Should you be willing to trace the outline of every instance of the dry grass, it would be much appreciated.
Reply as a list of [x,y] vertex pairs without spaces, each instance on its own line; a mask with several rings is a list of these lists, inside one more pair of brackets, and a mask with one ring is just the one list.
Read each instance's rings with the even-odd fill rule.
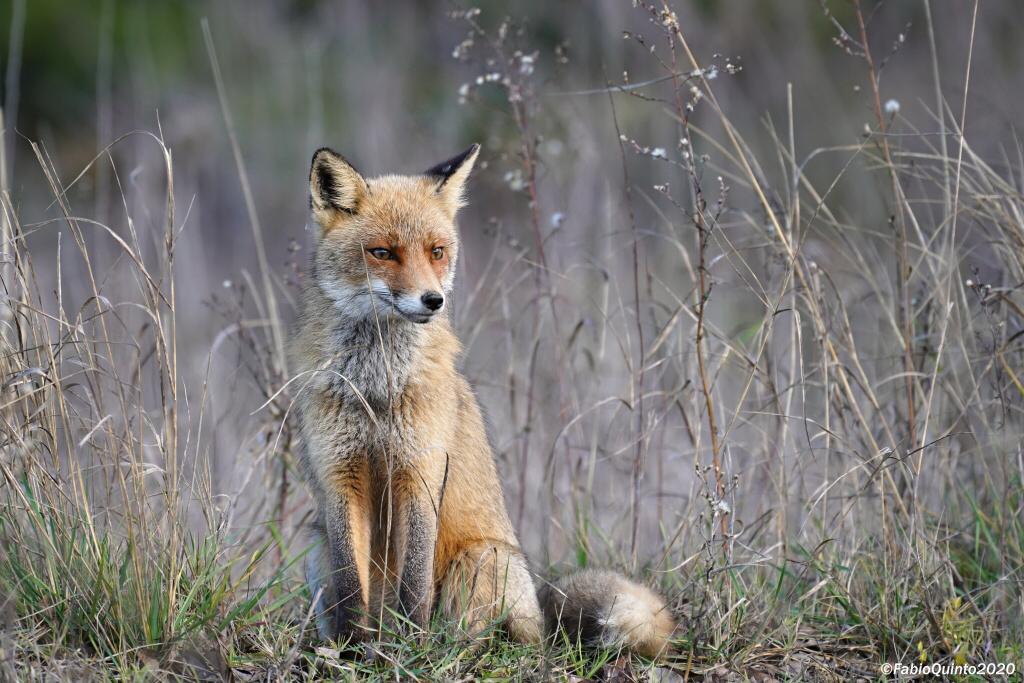
[[[175,205],[172,157],[160,134],[139,134],[161,159],[165,200],[143,217],[125,198],[126,233],[85,217],[70,203],[68,189],[103,163],[122,184],[112,151],[67,182],[41,146],[33,146],[53,202],[47,219],[25,224],[5,184],[0,427],[0,678],[28,680],[168,677],[276,680],[363,675],[383,679],[556,678],[761,680],[874,679],[882,661],[1024,662],[1024,196],[1024,149],[1009,139],[1003,159],[983,159],[963,135],[972,74],[965,63],[963,99],[948,102],[936,74],[935,108],[918,124],[883,102],[877,85],[889,56],[875,56],[859,6],[850,26],[836,20],[837,42],[866,71],[873,122],[861,138],[803,152],[794,143],[801,115],[791,109],[783,125],[740,131],[716,97],[717,79],[729,78],[733,62],[699,63],[668,6],[639,4],[651,30],[630,36],[662,70],[657,82],[574,95],[608,103],[622,164],[610,193],[607,229],[594,230],[584,250],[544,210],[559,205],[538,137],[552,100],[541,95],[529,46],[517,46],[515,26],[485,27],[475,12],[455,12],[469,34],[458,55],[496,78],[463,90],[469,106],[501,104],[511,116],[510,185],[523,194],[532,245],[494,234],[487,276],[465,284],[456,320],[469,349],[467,367],[488,406],[510,507],[538,568],[607,563],[644,576],[667,593],[681,618],[675,657],[659,666],[556,642],[538,652],[492,638],[484,648],[468,648],[439,623],[424,643],[393,632],[355,663],[315,642],[299,572],[305,504],[294,475],[284,343],[293,292],[261,251],[258,274],[207,300],[221,318],[199,382],[181,368],[175,255],[189,211]],[[236,495],[223,495],[212,454],[218,419],[212,407],[225,347],[253,395]],[[243,187],[249,186],[209,29],[204,33]],[[31,243],[36,233],[58,239],[57,261],[39,274]],[[669,119],[671,136],[655,140],[632,124],[644,115]],[[116,261],[98,269],[89,252],[97,238],[117,247]],[[808,168],[823,158],[839,159],[840,174],[823,184]],[[872,208],[848,200],[851,182],[871,189]],[[663,179],[652,188],[631,180],[642,163]],[[255,199],[245,191],[255,242],[262,242]],[[753,146],[775,152],[755,159]]]

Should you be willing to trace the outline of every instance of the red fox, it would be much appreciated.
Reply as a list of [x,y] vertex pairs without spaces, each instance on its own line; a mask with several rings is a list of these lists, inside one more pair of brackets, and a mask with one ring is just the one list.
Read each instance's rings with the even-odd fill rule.
[[542,588],[543,611],[526,561],[509,518],[478,403],[456,365],[461,349],[446,312],[460,249],[455,219],[480,146],[475,146],[419,175],[365,178],[340,155],[325,147],[314,154],[309,178],[311,211],[319,231],[293,351],[299,373],[307,378],[296,399],[303,446],[300,461],[317,508],[316,545],[307,558],[307,578],[312,595],[321,638],[362,639],[369,635],[369,617],[393,610],[419,627],[426,627],[433,611],[440,610],[473,633],[498,620],[510,638],[525,643],[539,643],[560,628],[575,642],[594,647],[624,647],[653,658],[666,650],[675,625],[662,597],[612,572],[584,571]]

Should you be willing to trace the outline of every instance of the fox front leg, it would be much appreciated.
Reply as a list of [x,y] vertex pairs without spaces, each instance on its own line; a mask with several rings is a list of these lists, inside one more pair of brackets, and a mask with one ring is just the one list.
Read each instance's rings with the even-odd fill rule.
[[364,463],[348,463],[334,473],[332,489],[325,504],[324,518],[330,562],[329,599],[330,614],[328,619],[333,637],[339,640],[363,640],[367,635],[362,619],[367,609],[369,593],[370,538],[369,479],[367,468]]
[[396,487],[397,496],[395,502],[397,508],[396,547],[399,553],[400,581],[398,594],[400,611],[419,628],[424,629],[428,626],[434,599],[434,563],[437,538],[438,498],[436,489],[415,474],[411,477],[403,477],[400,487]]

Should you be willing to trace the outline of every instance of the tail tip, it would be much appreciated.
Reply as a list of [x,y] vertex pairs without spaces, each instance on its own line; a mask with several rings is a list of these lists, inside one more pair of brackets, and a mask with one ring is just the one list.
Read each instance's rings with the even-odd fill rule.
[[617,573],[601,570],[585,570],[561,579],[548,589],[544,606],[550,626],[561,628],[587,646],[609,648],[623,647],[651,659],[655,659],[671,651],[671,639],[676,628],[676,623],[662,597],[652,590]]

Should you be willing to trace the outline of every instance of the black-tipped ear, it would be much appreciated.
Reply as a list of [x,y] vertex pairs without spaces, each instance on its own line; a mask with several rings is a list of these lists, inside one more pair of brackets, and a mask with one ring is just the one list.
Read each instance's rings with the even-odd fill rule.
[[467,149],[454,157],[431,168],[423,174],[436,181],[436,191],[444,201],[453,215],[463,203],[463,193],[466,182],[480,150],[480,145],[475,143]]
[[[448,160],[436,165],[425,172],[424,175],[430,176],[438,179],[439,183],[438,187],[439,191],[468,161],[469,166],[471,167],[480,149],[480,145],[474,142],[468,149]],[[471,169],[466,169],[467,173]]]
[[352,214],[356,213],[360,202],[367,192],[366,182],[356,169],[339,154],[328,148],[320,148],[313,156],[310,173],[310,200],[314,216],[324,229],[337,218],[337,212]]

